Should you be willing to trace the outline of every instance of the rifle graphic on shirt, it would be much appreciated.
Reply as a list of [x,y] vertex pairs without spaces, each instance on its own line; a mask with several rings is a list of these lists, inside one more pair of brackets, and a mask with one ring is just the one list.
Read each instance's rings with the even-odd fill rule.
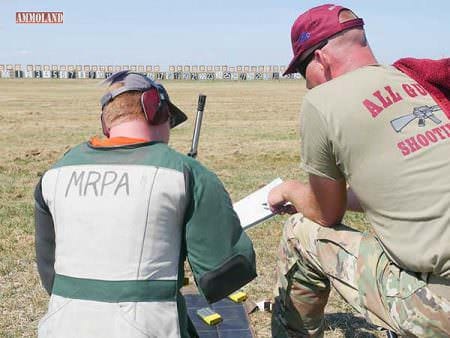
[[436,124],[440,124],[442,121],[435,116],[434,112],[442,109],[438,105],[430,106],[424,105],[426,106],[415,107],[412,113],[398,117],[390,122],[393,128],[397,132],[399,132],[411,122],[416,119],[418,119],[418,127],[425,127],[425,119],[430,119]]

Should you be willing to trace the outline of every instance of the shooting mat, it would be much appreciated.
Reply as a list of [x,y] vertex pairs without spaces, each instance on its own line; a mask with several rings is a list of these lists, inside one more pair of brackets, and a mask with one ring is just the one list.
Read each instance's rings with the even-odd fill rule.
[[[186,303],[188,314],[199,335],[200,338],[255,338],[252,329],[251,329],[247,311],[244,306],[245,303],[236,303],[227,298],[221,300],[212,304],[208,304],[204,297],[198,294],[184,294],[184,296]],[[222,319],[222,322],[214,326],[210,326],[206,324],[197,316],[196,311],[201,308],[208,307],[208,306],[221,315]]]

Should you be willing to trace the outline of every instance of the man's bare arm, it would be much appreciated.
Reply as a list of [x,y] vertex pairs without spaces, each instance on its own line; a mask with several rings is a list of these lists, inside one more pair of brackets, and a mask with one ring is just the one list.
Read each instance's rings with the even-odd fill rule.
[[295,180],[287,181],[276,187],[269,193],[268,202],[274,212],[284,212],[283,205],[289,202],[293,204],[297,212],[300,212],[311,220],[324,226],[332,226],[340,222],[345,213],[347,205],[345,180],[333,180],[313,175],[309,175],[309,183],[305,184]]

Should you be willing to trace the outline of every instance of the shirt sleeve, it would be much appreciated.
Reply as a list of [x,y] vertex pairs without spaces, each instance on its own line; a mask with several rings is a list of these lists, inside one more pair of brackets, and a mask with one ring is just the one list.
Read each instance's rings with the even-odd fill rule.
[[37,185],[34,193],[35,201],[35,247],[38,271],[41,279],[42,284],[47,292],[51,295],[55,273],[54,267],[55,259],[55,233],[53,221],[51,214],[42,194],[42,178]]
[[300,122],[301,152],[301,167],[308,173],[334,180],[344,177],[337,164],[332,141],[328,138],[328,127],[321,114],[316,107],[305,98],[302,103]]
[[186,235],[186,247],[188,260],[199,288],[209,302],[214,302],[220,300],[241,287],[256,277],[256,270],[255,255],[252,243],[247,235],[241,227],[239,219],[234,210],[229,195],[216,175],[200,166],[193,169],[189,178],[189,183],[191,194],[191,202],[187,212]]

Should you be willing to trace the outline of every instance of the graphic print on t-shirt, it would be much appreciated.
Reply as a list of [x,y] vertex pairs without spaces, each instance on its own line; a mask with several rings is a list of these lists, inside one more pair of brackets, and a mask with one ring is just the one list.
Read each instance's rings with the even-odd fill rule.
[[[412,136],[406,138],[396,143],[397,148],[403,156],[407,156],[417,151],[450,138],[450,123],[443,123],[442,119],[435,112],[442,111],[441,107],[436,104],[424,104],[424,102],[418,102],[418,105],[389,121],[394,133],[401,134],[412,131],[411,127],[416,125],[415,120],[419,128],[424,128],[424,130]],[[430,96],[428,92],[423,87],[417,83],[403,83],[400,88],[395,89],[395,86],[387,85],[382,89],[373,92],[371,97],[367,97],[362,103],[373,118],[377,118],[387,108],[394,106],[406,98],[410,100],[413,99]]]
[[433,106],[423,105],[425,106],[415,107],[412,112],[412,113],[398,117],[390,121],[391,124],[394,130],[398,133],[404,128],[411,122],[418,119],[418,127],[424,127],[428,118],[437,125],[442,123],[442,121],[434,115],[435,111],[441,110],[438,104]]

